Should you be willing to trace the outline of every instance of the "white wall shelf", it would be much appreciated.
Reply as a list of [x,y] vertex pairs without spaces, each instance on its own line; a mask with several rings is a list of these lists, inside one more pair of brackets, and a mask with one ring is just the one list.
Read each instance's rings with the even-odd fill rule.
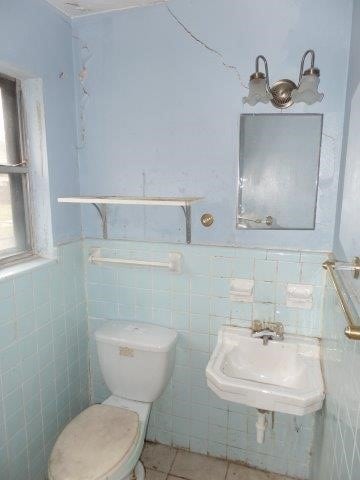
[[107,205],[137,205],[160,206],[174,206],[181,207],[184,213],[186,222],[186,241],[189,245],[191,242],[191,207],[193,203],[202,200],[203,197],[154,197],[132,196],[74,196],[70,197],[62,197],[58,198],[58,203],[87,204],[92,204],[97,210],[101,218],[103,230],[103,238],[108,239],[107,216]]

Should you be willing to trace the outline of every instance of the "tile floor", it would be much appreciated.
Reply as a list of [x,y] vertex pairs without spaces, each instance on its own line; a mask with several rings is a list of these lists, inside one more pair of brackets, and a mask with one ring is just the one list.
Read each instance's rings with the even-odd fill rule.
[[224,460],[207,456],[201,455],[159,444],[150,443],[146,443],[142,455],[141,459],[146,470],[146,480],[242,480],[291,480],[287,477],[265,472],[254,469]]

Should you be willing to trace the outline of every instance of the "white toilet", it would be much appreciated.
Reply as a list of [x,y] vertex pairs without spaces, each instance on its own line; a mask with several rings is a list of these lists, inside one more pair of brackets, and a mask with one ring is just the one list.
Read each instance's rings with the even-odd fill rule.
[[49,462],[48,474],[50,480],[143,480],[145,476],[144,469],[139,459],[142,451],[152,402],[158,398],[166,387],[174,367],[177,332],[171,329],[142,323],[119,322],[111,323],[95,332],[95,336],[100,364],[104,379],[112,395],[100,405],[94,405],[86,409],[70,422],[59,436],[53,448]]

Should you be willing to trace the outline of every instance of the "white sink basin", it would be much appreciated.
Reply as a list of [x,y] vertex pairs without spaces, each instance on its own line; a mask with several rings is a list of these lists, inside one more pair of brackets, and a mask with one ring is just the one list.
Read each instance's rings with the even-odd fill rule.
[[250,406],[260,409],[298,415],[303,415],[321,409],[324,397],[324,387],[319,358],[320,348],[318,339],[294,335],[285,335],[283,341],[270,341],[264,346],[261,338],[252,338],[250,329],[235,327],[222,327],[218,333],[218,342],[207,366],[206,373],[208,386],[221,398],[225,400]]

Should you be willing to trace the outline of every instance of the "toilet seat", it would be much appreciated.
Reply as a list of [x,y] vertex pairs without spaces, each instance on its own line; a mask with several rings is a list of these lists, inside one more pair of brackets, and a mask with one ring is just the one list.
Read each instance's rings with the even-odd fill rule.
[[139,433],[139,418],[137,413],[127,409],[102,404],[92,406],[83,411],[68,424],[58,438],[51,454],[49,465],[49,480],[102,480],[116,470],[137,441]]

